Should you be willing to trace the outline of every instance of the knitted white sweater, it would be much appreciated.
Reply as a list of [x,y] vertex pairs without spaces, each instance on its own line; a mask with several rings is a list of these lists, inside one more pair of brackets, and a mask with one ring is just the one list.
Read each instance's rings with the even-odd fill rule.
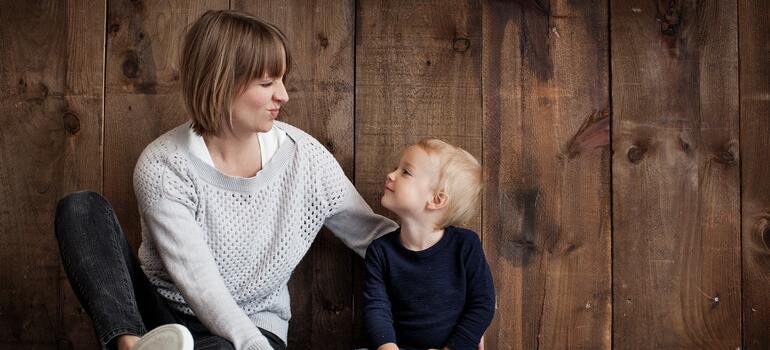
[[146,147],[138,160],[134,174],[134,188],[141,215],[142,239],[139,256],[144,272],[169,304],[182,312],[197,316],[210,331],[231,341],[237,349],[272,349],[257,327],[265,329],[277,335],[286,342],[290,309],[287,283],[293,270],[304,256],[321,227],[325,225],[361,257],[371,240],[396,229],[397,225],[387,218],[374,214],[352,185],[333,156],[313,137],[286,123],[276,122],[276,126],[285,131],[290,139],[282,143],[273,157],[254,178],[229,177],[190,153],[189,123],[185,123],[161,136]]

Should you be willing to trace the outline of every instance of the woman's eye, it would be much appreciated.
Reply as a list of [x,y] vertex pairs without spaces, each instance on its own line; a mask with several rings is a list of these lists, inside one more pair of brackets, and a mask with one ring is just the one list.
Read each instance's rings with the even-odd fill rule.
[[271,80],[270,82],[266,82],[260,83],[260,86],[264,87],[268,87],[272,85],[273,82]]

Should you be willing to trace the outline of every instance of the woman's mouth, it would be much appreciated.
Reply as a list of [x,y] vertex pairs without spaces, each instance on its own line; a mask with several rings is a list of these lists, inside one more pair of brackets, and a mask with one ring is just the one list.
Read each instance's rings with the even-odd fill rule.
[[270,114],[272,118],[277,118],[278,114],[279,116],[280,109],[269,109]]

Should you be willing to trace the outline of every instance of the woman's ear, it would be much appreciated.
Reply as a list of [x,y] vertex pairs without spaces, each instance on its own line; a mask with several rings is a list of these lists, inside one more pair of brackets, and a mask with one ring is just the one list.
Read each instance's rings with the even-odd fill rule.
[[448,199],[448,198],[445,192],[441,191],[435,193],[434,194],[430,201],[428,202],[427,207],[428,210],[438,210],[443,208],[447,205]]

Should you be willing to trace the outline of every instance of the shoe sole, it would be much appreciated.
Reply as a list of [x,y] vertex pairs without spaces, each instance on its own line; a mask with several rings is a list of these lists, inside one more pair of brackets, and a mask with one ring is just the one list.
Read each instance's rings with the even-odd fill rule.
[[132,348],[132,350],[193,350],[193,339],[189,331],[184,327],[177,324],[167,324],[156,328],[144,335]]

